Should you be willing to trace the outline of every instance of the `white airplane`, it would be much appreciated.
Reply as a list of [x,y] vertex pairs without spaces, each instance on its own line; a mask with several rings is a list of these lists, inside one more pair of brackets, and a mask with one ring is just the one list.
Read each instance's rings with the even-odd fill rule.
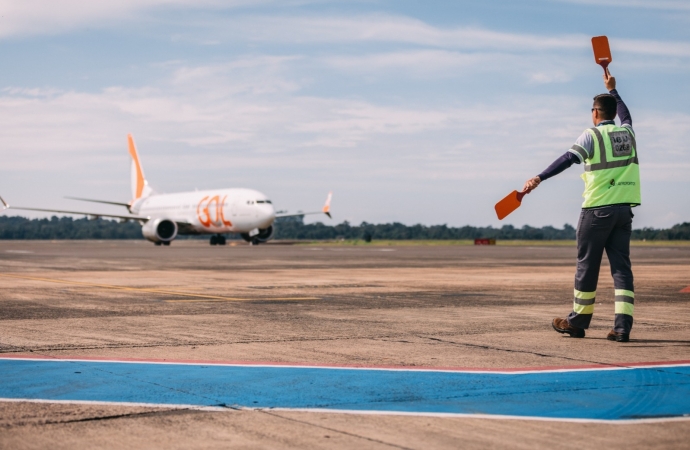
[[[124,221],[135,220],[141,223],[143,237],[157,245],[169,245],[179,235],[188,235],[211,234],[210,245],[226,245],[225,233],[239,233],[243,239],[253,245],[264,243],[272,239],[274,235],[274,222],[276,218],[312,214],[325,214],[330,218],[330,204],[332,193],[328,194],[326,202],[321,211],[291,214],[276,213],[271,201],[261,192],[250,189],[239,188],[186,192],[170,194],[156,194],[148,184],[143,171],[133,138],[130,133],[128,137],[129,153],[132,159],[131,170],[131,178],[132,200],[128,203],[69,197],[76,200],[116,205],[126,207],[131,214],[127,215],[108,214],[11,206],[13,209],[84,215],[95,219],[101,217],[118,218]],[[4,210],[9,209],[9,205],[0,197]]]

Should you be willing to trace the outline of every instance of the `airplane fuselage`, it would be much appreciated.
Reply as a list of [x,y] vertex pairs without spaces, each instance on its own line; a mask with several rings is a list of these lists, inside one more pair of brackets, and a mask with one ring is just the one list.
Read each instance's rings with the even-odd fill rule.
[[166,219],[174,222],[191,224],[188,228],[181,227],[178,234],[212,234],[235,233],[250,233],[255,230],[267,229],[272,225],[275,219],[275,210],[267,196],[257,190],[238,188],[228,189],[210,190],[168,194],[155,194],[138,200],[131,205],[130,210],[133,214],[150,217],[152,219]]

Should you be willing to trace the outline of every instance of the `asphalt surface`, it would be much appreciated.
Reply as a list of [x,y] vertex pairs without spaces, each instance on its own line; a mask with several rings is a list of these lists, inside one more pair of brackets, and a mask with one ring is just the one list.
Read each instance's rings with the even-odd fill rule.
[[[636,281],[636,318],[630,344],[613,343],[604,339],[613,322],[613,286],[606,267],[602,269],[593,323],[585,339],[572,339],[553,332],[550,319],[565,316],[571,308],[575,247],[537,246],[514,247],[432,246],[243,246],[211,247],[203,242],[174,242],[171,247],[155,247],[143,241],[69,242],[0,241],[0,357],[90,358],[329,365],[373,367],[495,369],[596,366],[626,367],[629,363],[690,361],[690,293],[679,292],[690,285],[690,247],[633,247],[633,262]],[[359,448],[554,448],[608,447],[613,448],[680,448],[688,445],[690,421],[616,424],[520,420],[281,411],[267,409],[214,411],[127,405],[0,401],[0,448],[142,447]],[[663,395],[673,395],[675,386],[669,384]],[[584,372],[579,389],[589,386]]]

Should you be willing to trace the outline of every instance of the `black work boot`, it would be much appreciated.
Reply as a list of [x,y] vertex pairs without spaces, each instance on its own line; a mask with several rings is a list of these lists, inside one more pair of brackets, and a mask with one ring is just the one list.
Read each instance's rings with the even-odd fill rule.
[[608,333],[607,338],[607,340],[621,342],[629,342],[629,333],[619,333],[612,330]]
[[572,337],[577,338],[585,338],[585,330],[580,328],[573,327],[566,319],[556,318],[552,322],[552,326],[554,330],[560,333],[564,334],[568,334]]

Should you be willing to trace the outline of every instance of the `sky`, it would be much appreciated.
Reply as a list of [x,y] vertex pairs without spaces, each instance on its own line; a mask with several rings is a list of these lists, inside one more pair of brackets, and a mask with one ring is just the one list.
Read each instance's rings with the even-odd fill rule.
[[[591,97],[604,91],[601,68],[594,63],[590,37],[607,34],[613,57],[610,69],[631,112],[636,133],[642,178],[642,205],[635,209],[634,227],[667,227],[690,219],[690,4],[685,0],[489,0],[479,1],[347,0],[97,0],[0,0],[0,195],[12,205],[122,213],[116,206],[84,204],[63,197],[76,196],[125,202],[131,199],[126,134],[133,133],[148,181],[157,192],[168,193],[201,189],[247,187],[266,193],[280,211],[318,210],[331,190],[333,221],[319,216],[309,220],[332,224],[350,222],[503,226],[576,224],[582,200],[581,164],[542,184],[523,200],[523,206],[503,221],[498,221],[492,206],[567,151],[583,130],[591,126]],[[16,211],[11,214],[33,217],[47,216]]]

